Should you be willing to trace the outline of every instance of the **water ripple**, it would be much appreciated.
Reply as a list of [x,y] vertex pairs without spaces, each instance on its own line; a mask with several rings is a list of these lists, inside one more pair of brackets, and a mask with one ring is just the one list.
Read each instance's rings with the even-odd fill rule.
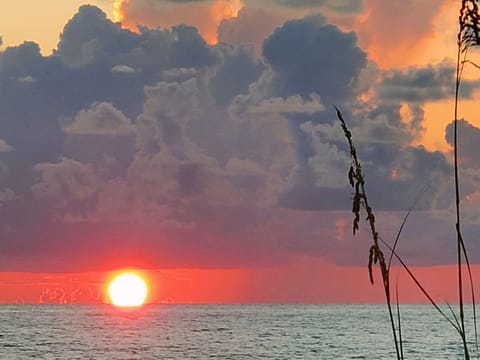
[[[391,359],[395,357],[387,315],[384,306],[346,305],[291,305],[199,306],[169,305],[147,306],[138,310],[124,311],[108,306],[22,306],[5,305],[0,307],[0,359],[16,360],[31,359],[96,359],[101,360],[200,359],[231,359],[235,360],[254,359]],[[440,359],[461,358],[462,348],[456,332],[427,305],[404,306],[402,313],[405,355],[407,359]]]

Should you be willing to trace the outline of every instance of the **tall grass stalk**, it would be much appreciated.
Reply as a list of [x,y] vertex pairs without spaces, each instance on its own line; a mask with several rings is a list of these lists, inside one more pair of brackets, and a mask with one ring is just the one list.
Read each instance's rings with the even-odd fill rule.
[[[462,0],[459,16],[459,31],[457,35],[457,55],[454,108],[454,175],[455,197],[456,228],[457,240],[457,264],[458,286],[459,312],[462,339],[463,343],[465,360],[470,358],[468,349],[465,329],[463,275],[462,270],[464,258],[467,267],[470,284],[474,319],[475,335],[475,341],[478,354],[478,340],[476,318],[475,295],[470,263],[467,252],[461,229],[461,204],[459,178],[458,149],[458,112],[460,87],[463,69],[467,59],[468,50],[470,47],[480,45],[480,17],[479,4],[478,0]],[[462,61],[462,53],[464,57]]]
[[397,317],[398,331],[400,350],[400,355],[401,359],[404,359],[403,342],[401,326],[401,319],[400,310],[399,297],[398,284],[398,280],[396,283],[396,293],[395,291],[396,297],[396,307]]
[[460,334],[462,338],[464,350],[465,359],[470,359],[469,355],[465,330],[463,293],[462,254],[466,255],[465,247],[461,230],[460,199],[458,164],[458,104],[460,83],[462,70],[461,59],[461,47],[458,46],[457,56],[456,73],[455,95],[454,106],[454,174],[455,196],[456,227],[457,241],[457,264],[459,313],[461,330]]
[[[391,301],[389,276],[392,259],[394,256],[405,270],[420,291],[431,304],[447,321],[458,333],[466,346],[465,330],[455,313],[453,313],[454,320],[450,319],[434,300],[414,274],[407,264],[398,254],[396,249],[400,236],[409,217],[419,200],[421,196],[426,191],[427,187],[422,190],[415,200],[413,205],[408,210],[397,232],[393,247],[382,239],[376,230],[374,213],[369,204],[365,188],[365,182],[360,162],[358,158],[357,151],[354,145],[351,132],[348,128],[340,110],[335,107],[337,113],[337,117],[340,121],[343,131],[349,146],[352,163],[348,173],[348,177],[350,184],[354,190],[352,212],[354,213],[353,228],[354,235],[359,230],[360,213],[360,209],[363,208],[367,214],[367,221],[369,225],[373,243],[370,247],[368,269],[370,281],[373,285],[373,264],[378,263],[383,282],[384,293],[394,340],[397,359],[403,359],[403,344],[398,295],[398,289],[397,287],[396,297],[397,325],[394,318]],[[390,252],[388,263],[385,260],[384,254],[380,247],[380,243],[387,248]],[[466,358],[469,359],[468,348],[466,348]]]
[[339,109],[335,107],[336,113],[348,143],[352,163],[349,170],[348,175],[349,182],[353,190],[353,200],[352,211],[354,215],[353,226],[353,234],[355,235],[359,228],[361,208],[363,208],[367,215],[366,219],[368,223],[373,243],[369,250],[369,255],[368,270],[370,282],[374,284],[373,271],[373,265],[378,264],[380,270],[387,307],[394,341],[397,359],[399,360],[403,359],[402,350],[397,337],[397,332],[392,308],[389,275],[389,268],[386,263],[384,254],[379,245],[379,234],[376,229],[375,218],[373,210],[369,204],[365,184],[365,179],[363,175],[361,164],[358,158],[356,148],[353,142],[352,135],[346,124],[342,114]]

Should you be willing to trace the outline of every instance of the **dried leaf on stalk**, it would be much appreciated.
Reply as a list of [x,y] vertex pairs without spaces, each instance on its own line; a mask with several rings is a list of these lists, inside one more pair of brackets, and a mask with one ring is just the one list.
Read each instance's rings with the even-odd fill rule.
[[352,165],[351,165],[349,170],[348,175],[349,182],[352,188],[354,187],[354,181],[355,173]]
[[371,284],[374,284],[373,273],[373,267],[372,269],[373,263],[375,249],[373,244],[370,248],[369,253],[369,258],[368,267],[369,277]]

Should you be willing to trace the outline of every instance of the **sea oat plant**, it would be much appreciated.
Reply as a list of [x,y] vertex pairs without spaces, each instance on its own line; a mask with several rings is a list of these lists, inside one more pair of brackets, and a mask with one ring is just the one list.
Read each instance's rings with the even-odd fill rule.
[[461,204],[459,180],[458,147],[458,108],[460,87],[463,69],[466,63],[470,63],[467,58],[469,48],[480,45],[480,21],[479,0],[462,0],[459,17],[459,31],[457,35],[457,57],[454,106],[454,163],[455,197],[457,248],[457,265],[458,287],[459,313],[462,339],[464,350],[465,359],[469,359],[469,354],[465,330],[464,309],[464,292],[462,267],[464,260],[467,267],[470,284],[472,300],[475,332],[475,341],[477,345],[477,354],[478,352],[478,341],[475,304],[475,295],[469,258],[466,248],[461,229],[461,213],[460,208]]
[[[362,170],[361,164],[358,158],[357,151],[354,145],[351,131],[348,128],[340,110],[336,109],[337,115],[348,143],[352,163],[348,172],[348,180],[353,190],[353,200],[352,211],[354,215],[353,224],[353,234],[355,235],[358,230],[361,216],[361,210],[364,209],[372,238],[372,244],[369,250],[368,272],[371,284],[374,284],[373,267],[374,264],[378,264],[380,271],[390,323],[392,329],[393,337],[397,359],[404,359],[399,302],[398,299],[398,283],[396,290],[396,300],[397,324],[393,315],[391,299],[390,276],[390,271],[392,260],[394,257],[407,273],[419,290],[444,319],[455,329],[462,339],[462,341],[466,339],[465,332],[458,317],[450,307],[453,319],[449,317],[435,301],[396,250],[399,239],[408,219],[420,197],[417,197],[414,203],[407,212],[397,232],[393,245],[382,239],[376,229],[374,212],[369,204],[365,188],[365,179]],[[390,253],[388,262],[385,261],[385,256],[380,246],[381,243]],[[465,341],[465,358],[470,359],[469,355],[468,348]],[[426,188],[419,194],[422,195]]]
[[355,235],[359,228],[359,224],[361,215],[361,209],[363,208],[366,214],[366,219],[368,223],[373,243],[370,247],[369,252],[368,270],[369,274],[370,282],[374,284],[373,269],[373,265],[378,264],[380,270],[385,297],[392,329],[397,359],[403,359],[401,344],[397,338],[397,332],[392,308],[389,275],[389,268],[386,263],[384,254],[379,244],[380,240],[379,234],[376,228],[375,220],[375,216],[368,200],[365,184],[365,179],[362,170],[361,164],[358,158],[356,148],[353,142],[352,135],[346,124],[342,114],[337,107],[336,112],[349,146],[351,161],[351,165],[348,174],[348,179],[353,191],[353,198],[352,211],[354,215],[353,226],[353,234]]
[[[400,317],[398,303],[398,287],[397,291],[397,326],[395,322],[392,311],[390,287],[390,267],[392,258],[395,257],[407,272],[419,289],[440,314],[454,327],[461,337],[465,359],[469,360],[470,356],[466,334],[465,323],[463,274],[462,269],[464,264],[466,265],[469,279],[473,311],[476,351],[479,356],[476,315],[475,296],[472,274],[468,254],[461,230],[460,195],[458,153],[458,106],[462,74],[465,64],[470,64],[480,69],[480,66],[467,59],[469,47],[480,45],[480,0],[462,0],[459,18],[459,31],[457,37],[457,58],[454,105],[454,176],[456,236],[459,316],[451,309],[453,320],[448,317],[436,303],[418,280],[402,258],[396,253],[396,246],[405,223],[413,208],[408,211],[400,227],[393,246],[381,239],[376,229],[375,218],[372,208],[369,204],[365,188],[365,180],[351,134],[339,109],[335,109],[349,147],[352,162],[348,174],[348,179],[353,191],[353,200],[352,211],[354,215],[353,224],[353,235],[358,231],[362,208],[366,212],[366,217],[370,230],[372,241],[369,252],[368,270],[370,281],[373,285],[373,265],[378,264],[382,280],[394,340],[397,359],[403,359],[403,349]],[[390,251],[390,257],[387,265],[380,243]]]

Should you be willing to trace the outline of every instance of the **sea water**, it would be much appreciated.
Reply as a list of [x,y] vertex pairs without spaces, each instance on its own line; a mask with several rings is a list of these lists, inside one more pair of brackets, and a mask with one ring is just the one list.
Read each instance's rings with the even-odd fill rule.
[[[123,310],[107,305],[1,305],[0,310],[0,359],[104,359],[109,360],[122,359],[286,359],[392,359],[396,358],[385,305],[150,305],[132,310]],[[401,309],[405,359],[462,359],[462,350],[460,338],[453,327],[428,305],[403,305]]]

